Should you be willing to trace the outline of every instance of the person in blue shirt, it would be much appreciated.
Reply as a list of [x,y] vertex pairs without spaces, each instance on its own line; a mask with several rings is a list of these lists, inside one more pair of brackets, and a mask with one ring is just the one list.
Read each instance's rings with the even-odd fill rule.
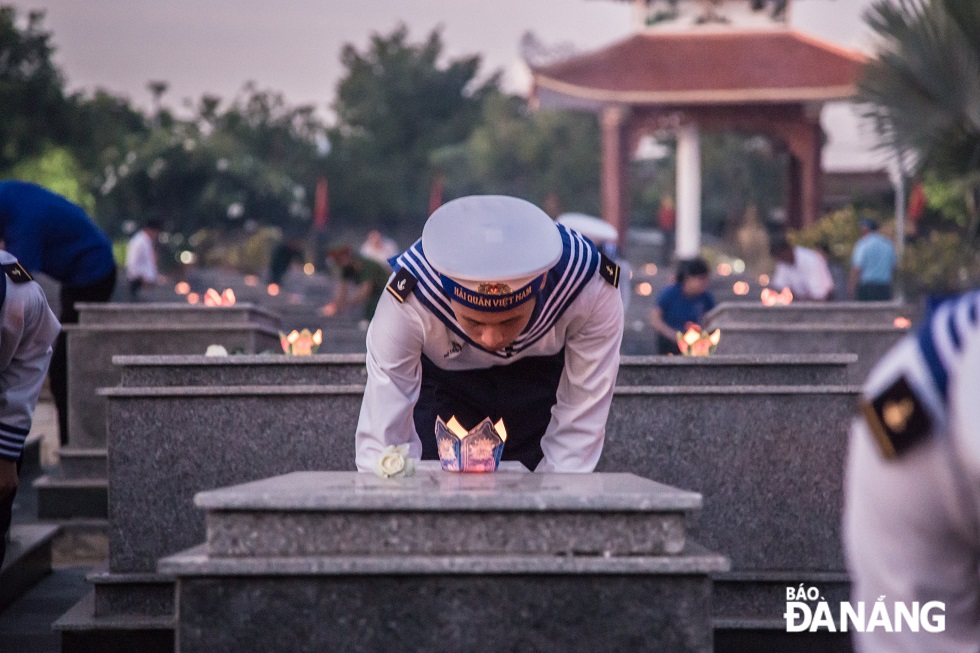
[[850,295],[859,301],[887,301],[892,299],[892,282],[897,260],[894,246],[889,240],[877,233],[878,225],[872,220],[866,218],[861,220],[861,229],[862,237],[857,241],[852,255],[849,288]]
[[664,289],[657,298],[657,304],[651,315],[651,324],[657,332],[657,346],[659,354],[680,354],[677,342],[677,334],[685,332],[691,323],[701,327],[703,316],[715,306],[715,301],[711,293],[707,291],[709,280],[709,269],[705,261],[701,259],[679,261],[676,279],[676,283]]
[[[108,302],[114,290],[117,271],[110,241],[83,209],[65,198],[37,185],[17,180],[0,181],[0,238],[4,243],[4,249],[15,256],[31,274],[44,273],[61,284],[61,324],[78,323],[77,302]],[[50,366],[50,383],[58,414],[61,444],[68,442],[67,396],[67,363],[65,337],[63,332],[57,340]]]

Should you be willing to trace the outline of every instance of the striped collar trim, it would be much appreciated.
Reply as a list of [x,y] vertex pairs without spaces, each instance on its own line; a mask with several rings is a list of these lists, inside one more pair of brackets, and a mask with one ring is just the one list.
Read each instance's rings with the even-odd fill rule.
[[415,297],[455,334],[474,346],[502,359],[507,359],[533,345],[550,331],[594,275],[600,263],[600,256],[594,245],[583,237],[561,225],[557,225],[563,241],[563,251],[560,259],[549,271],[534,312],[527,328],[506,350],[497,352],[487,351],[467,336],[459,324],[451,307],[451,298],[444,288],[439,274],[426,259],[420,240],[393,261],[395,273],[402,268],[408,269],[419,281],[414,290]]

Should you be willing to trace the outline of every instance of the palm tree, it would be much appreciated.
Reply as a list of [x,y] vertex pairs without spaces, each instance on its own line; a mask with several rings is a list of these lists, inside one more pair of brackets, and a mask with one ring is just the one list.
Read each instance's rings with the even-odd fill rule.
[[944,179],[962,182],[967,190],[967,205],[971,214],[970,235],[976,235],[980,212],[980,3],[975,0],[878,0],[864,17],[880,38],[878,55],[867,66],[861,88],[863,99],[871,103],[869,113],[886,145],[901,153],[913,153],[917,171],[929,170]]

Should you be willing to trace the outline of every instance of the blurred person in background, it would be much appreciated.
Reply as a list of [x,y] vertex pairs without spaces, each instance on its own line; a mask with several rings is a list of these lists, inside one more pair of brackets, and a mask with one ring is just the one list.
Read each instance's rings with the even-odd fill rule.
[[157,255],[155,245],[162,230],[160,221],[152,219],[147,222],[143,228],[136,232],[127,244],[125,266],[129,293],[131,301],[138,301],[140,292],[144,285],[153,285],[157,283],[158,275]]
[[268,281],[271,284],[281,285],[283,280],[293,263],[303,261],[304,254],[305,238],[304,234],[291,229],[285,236],[283,240],[276,245],[272,252],[270,259]]
[[[361,327],[366,328],[368,322],[372,319],[390,274],[390,270],[375,261],[354,253],[349,246],[340,246],[329,251],[328,257],[338,271],[339,280],[334,300],[322,308],[321,312],[324,316],[332,317],[356,304],[363,303],[364,309]],[[353,293],[349,290],[353,286]]]
[[775,238],[770,245],[770,253],[776,261],[776,268],[770,284],[776,290],[787,288],[792,292],[794,300],[802,300],[823,301],[829,299],[834,289],[834,282],[826,261],[822,255],[816,251],[800,246],[793,246],[783,238]]
[[651,324],[657,333],[657,350],[660,355],[681,355],[677,342],[678,335],[686,331],[693,324],[701,327],[704,315],[714,307],[716,303],[713,296],[708,290],[710,272],[706,262],[701,258],[679,261],[676,276],[676,282],[662,291],[659,295],[650,317]]
[[860,301],[888,301],[892,299],[892,283],[897,260],[895,249],[891,241],[879,234],[877,222],[865,217],[860,223],[862,237],[856,243],[853,251],[848,286],[850,296]]
[[[61,196],[34,184],[13,180],[0,182],[0,238],[5,244],[4,248],[13,255],[30,274],[43,273],[60,283],[61,325],[78,323],[78,313],[74,305],[79,302],[104,303],[110,300],[116,284],[117,270],[111,242],[82,208]],[[61,445],[68,443],[67,382],[67,361],[65,335],[63,331],[58,337],[50,364],[50,385],[58,414]]]
[[360,247],[359,254],[363,257],[372,260],[388,270],[391,271],[389,260],[401,253],[394,240],[381,234],[378,229],[372,229],[368,234],[364,242]]

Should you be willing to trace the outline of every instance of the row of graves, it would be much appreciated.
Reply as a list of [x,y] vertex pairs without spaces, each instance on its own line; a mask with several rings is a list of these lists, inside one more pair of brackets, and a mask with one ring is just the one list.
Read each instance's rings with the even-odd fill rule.
[[[271,355],[280,345],[278,316],[254,306],[82,305],[80,323],[68,331],[72,440],[57,470],[39,480],[39,518],[62,524],[60,539],[79,529],[106,534],[108,561],[88,576],[93,591],[56,622],[64,651],[233,651],[518,650],[623,651],[850,650],[846,633],[788,633],[784,617],[788,587],[816,587],[831,606],[847,598],[848,582],[841,542],[842,478],[847,435],[861,381],[875,360],[909,330],[906,307],[890,303],[763,306],[723,303],[708,316],[705,333],[722,330],[715,355],[700,357],[625,356],[622,361],[601,461],[592,475],[532,474],[505,463],[493,474],[454,474],[423,462],[411,478],[386,478],[354,472],[354,436],[366,375],[363,354]],[[204,356],[214,343],[237,355]]]

